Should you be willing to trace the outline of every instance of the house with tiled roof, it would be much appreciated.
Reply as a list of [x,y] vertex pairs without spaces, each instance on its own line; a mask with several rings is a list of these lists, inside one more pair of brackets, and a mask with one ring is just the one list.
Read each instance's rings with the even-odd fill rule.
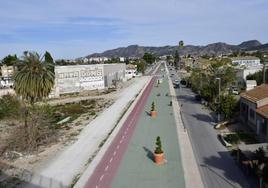
[[258,86],[253,89],[246,92],[240,94],[240,118],[244,124],[247,124],[252,129],[253,129],[260,139],[263,140],[267,141],[268,139],[268,84],[264,84],[259,86]]

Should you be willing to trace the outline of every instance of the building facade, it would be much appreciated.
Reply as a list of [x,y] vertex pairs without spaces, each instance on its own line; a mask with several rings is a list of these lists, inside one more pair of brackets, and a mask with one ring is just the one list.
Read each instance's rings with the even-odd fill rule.
[[247,125],[255,132],[259,139],[263,141],[267,141],[268,139],[268,127],[267,129],[268,123],[268,87],[267,83],[257,87],[253,89],[243,93],[240,96],[240,118],[243,123]]
[[83,65],[61,66],[55,66],[55,85],[53,91],[49,97],[58,97],[63,94],[77,93],[85,91],[100,90],[111,87],[117,81],[124,81],[125,69],[125,64],[96,64],[92,65]]
[[262,71],[263,67],[262,65],[258,65],[260,66],[246,67],[235,67],[236,79],[239,85],[240,84],[246,83],[246,79],[248,75],[253,74],[257,72]]
[[130,79],[134,77],[136,77],[137,73],[137,65],[132,64],[128,64],[126,68],[126,70],[125,75],[126,79]]
[[232,64],[236,66],[244,66],[246,67],[259,66],[261,65],[260,60],[259,58],[251,56],[246,56],[248,57],[237,57],[230,59],[232,60]]
[[4,65],[2,66],[1,67],[1,74],[2,76],[0,78],[0,88],[9,88],[13,86],[13,82],[12,77],[17,69],[15,66],[8,66]]
[[115,87],[117,86],[118,82],[121,82],[125,80],[125,78],[126,64],[122,63],[117,63],[119,64],[103,64],[104,70],[104,84],[106,88]]

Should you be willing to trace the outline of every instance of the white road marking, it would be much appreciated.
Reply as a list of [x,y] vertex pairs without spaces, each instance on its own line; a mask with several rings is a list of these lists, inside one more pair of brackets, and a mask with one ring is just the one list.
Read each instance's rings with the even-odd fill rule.
[[107,171],[109,167],[108,164],[105,169],[105,171]]
[[113,155],[115,156],[116,155],[116,151],[114,151]]
[[95,188],[98,188],[98,186],[97,184]]
[[105,175],[102,175],[99,180],[102,181],[102,180],[104,176]]
[[119,149],[119,145],[117,145],[117,149]]
[[112,157],[109,162],[111,163],[113,159],[113,157]]
[[121,138],[120,142],[121,144],[123,140]]

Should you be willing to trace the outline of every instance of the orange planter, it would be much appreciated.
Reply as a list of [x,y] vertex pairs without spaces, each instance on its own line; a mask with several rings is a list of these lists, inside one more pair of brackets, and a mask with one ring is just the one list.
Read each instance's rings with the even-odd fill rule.
[[151,111],[151,117],[155,118],[157,116],[157,112],[155,111]]
[[164,153],[158,154],[154,153],[154,160],[157,165],[163,164],[164,157]]

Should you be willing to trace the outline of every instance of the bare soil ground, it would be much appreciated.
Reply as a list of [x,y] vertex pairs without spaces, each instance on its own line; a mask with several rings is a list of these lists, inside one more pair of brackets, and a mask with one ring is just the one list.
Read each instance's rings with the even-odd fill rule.
[[[27,175],[32,175],[32,173],[41,169],[51,160],[58,156],[58,154],[62,151],[68,146],[75,142],[81,131],[94,119],[104,110],[114,103],[123,89],[131,85],[136,79],[132,79],[120,85],[117,89],[118,90],[112,89],[100,92],[91,92],[83,93],[72,95],[62,96],[61,98],[51,99],[45,102],[51,106],[55,106],[62,105],[70,103],[76,103],[80,101],[85,101],[94,99],[97,102],[95,108],[80,115],[73,120],[66,123],[61,128],[56,130],[57,132],[57,140],[51,143],[44,145],[39,146],[37,150],[33,152],[29,153],[25,152],[9,151],[2,153],[0,151],[0,187],[15,187],[21,181],[21,177]],[[4,145],[6,140],[14,129],[18,127],[24,125],[22,121],[15,118],[11,118],[7,120],[0,120],[0,148]]]
[[[12,187],[16,182],[20,180],[15,178],[23,175],[24,172],[29,173],[39,169],[40,168],[53,158],[65,147],[73,143],[77,138],[77,137],[84,127],[90,123],[100,113],[106,108],[110,106],[114,101],[110,96],[106,99],[100,98],[96,99],[96,104],[95,108],[87,112],[82,114],[74,120],[65,124],[61,128],[56,130],[58,139],[54,142],[47,145],[43,145],[39,147],[37,151],[30,153],[22,153],[15,151],[6,151],[0,155],[0,186],[8,187]],[[4,144],[10,133],[19,126],[23,123],[13,119],[8,120],[0,120],[0,147]],[[65,100],[66,102],[70,102],[70,100]],[[94,113],[91,112],[94,111]]]

